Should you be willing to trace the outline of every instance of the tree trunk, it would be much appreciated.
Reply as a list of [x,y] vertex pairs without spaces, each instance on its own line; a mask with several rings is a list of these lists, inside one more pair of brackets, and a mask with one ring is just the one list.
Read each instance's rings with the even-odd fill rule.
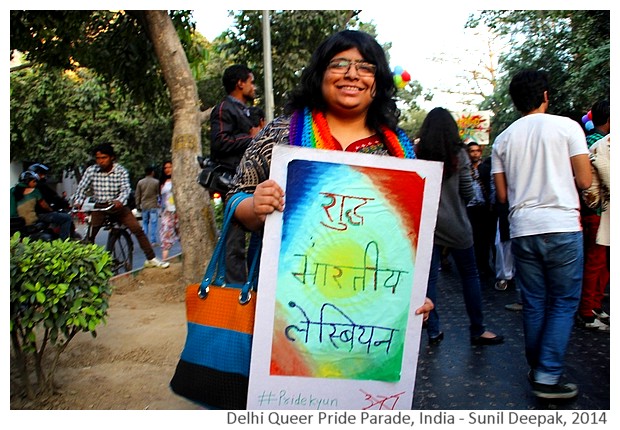
[[183,252],[183,279],[185,284],[198,282],[204,274],[205,269],[217,239],[217,233],[213,208],[210,202],[208,192],[198,184],[199,167],[196,156],[202,155],[201,137],[200,106],[196,84],[191,72],[187,58],[172,22],[166,11],[143,11],[148,33],[158,60],[171,97],[173,114],[172,157],[173,170],[172,177],[175,202],[179,218],[181,247]]

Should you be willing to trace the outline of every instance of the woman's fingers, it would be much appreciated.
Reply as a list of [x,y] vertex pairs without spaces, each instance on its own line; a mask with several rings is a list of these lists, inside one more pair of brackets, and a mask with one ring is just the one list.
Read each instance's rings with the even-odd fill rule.
[[264,220],[265,216],[274,212],[275,210],[282,211],[284,206],[284,193],[280,186],[273,180],[268,180],[261,183],[256,187],[253,200],[254,212],[261,220]]

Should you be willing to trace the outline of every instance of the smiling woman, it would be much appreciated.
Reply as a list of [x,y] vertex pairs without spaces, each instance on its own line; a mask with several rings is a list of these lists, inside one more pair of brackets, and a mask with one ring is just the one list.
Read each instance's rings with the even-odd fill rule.
[[[274,145],[292,145],[341,151],[360,152],[406,158],[415,158],[413,146],[403,131],[397,127],[398,112],[394,98],[396,90],[392,74],[383,49],[371,35],[360,31],[345,30],[330,36],[314,52],[308,65],[302,73],[300,84],[292,93],[284,116],[277,118],[265,127],[248,148],[240,164],[230,196],[241,191],[253,194],[240,203],[234,216],[250,230],[261,230],[267,215],[276,211],[282,211],[284,206],[284,193],[279,184],[269,178],[271,154]],[[416,313],[428,313],[434,305],[428,301]],[[335,59],[339,64],[334,69]]]
[[[465,110],[461,99],[466,98],[457,91],[458,77],[467,71],[477,69],[489,59],[488,45],[491,41],[480,28],[474,29],[464,29],[468,16],[477,11],[464,8],[452,8],[448,14],[443,8],[425,7],[422,19],[419,7],[414,3],[398,6],[398,13],[394,13],[394,8],[383,8],[365,1],[359,1],[354,5],[361,10],[358,16],[361,22],[375,25],[378,43],[382,45],[389,44],[390,65],[392,69],[400,65],[411,73],[411,79],[420,83],[426,91],[433,91],[433,101],[428,101],[421,97],[416,100],[422,108],[429,110],[436,106],[443,106],[456,113]],[[211,41],[235,24],[228,12],[239,12],[225,9],[210,8],[193,10],[193,14],[199,32]],[[313,4],[318,8],[332,8],[333,4],[316,0]],[[488,92],[485,79],[475,81]],[[493,49],[499,49],[497,41],[493,41]],[[272,15],[280,12],[271,11]]]
[[345,30],[330,36],[314,52],[309,64],[303,71],[300,84],[292,93],[285,110],[287,114],[268,124],[248,148],[241,163],[242,169],[232,192],[242,191],[253,192],[253,196],[240,204],[236,216],[248,229],[257,230],[262,228],[266,215],[283,208],[283,190],[272,180],[268,180],[269,168],[265,161],[271,159],[271,150],[276,143],[343,151],[362,152],[414,158],[413,145],[402,131],[397,127],[398,113],[394,97],[396,92],[392,74],[383,49],[371,35],[359,31]]

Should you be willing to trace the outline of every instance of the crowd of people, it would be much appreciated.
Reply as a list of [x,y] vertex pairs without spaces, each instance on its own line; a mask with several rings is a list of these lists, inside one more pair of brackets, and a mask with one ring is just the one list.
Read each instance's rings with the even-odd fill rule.
[[[443,108],[432,109],[424,121],[415,146],[399,131],[391,73],[382,50],[373,38],[361,32],[343,31],[334,35],[321,44],[302,73],[300,85],[292,92],[284,115],[275,119],[250,143],[241,161],[231,193],[244,192],[252,195],[238,206],[235,217],[248,230],[261,230],[267,215],[284,209],[284,193],[279,184],[268,178],[273,145],[293,145],[395,156],[399,154],[444,162],[444,171],[427,294],[430,300],[419,312],[430,314],[426,324],[429,344],[436,345],[444,339],[439,324],[436,285],[442,257],[448,253],[455,262],[461,277],[466,311],[470,321],[470,340],[473,345],[500,345],[505,337],[488,330],[484,327],[481,294],[481,276],[494,276],[496,290],[504,291],[515,284],[520,300],[511,309],[522,311],[525,337],[525,356],[530,368],[527,377],[536,396],[548,399],[571,398],[577,395],[577,386],[562,380],[564,359],[581,297],[584,256],[579,196],[592,182],[591,163],[584,130],[574,120],[547,113],[552,94],[545,71],[525,70],[513,76],[509,93],[521,117],[495,139],[491,157],[481,161],[481,147],[475,141],[466,146],[459,138],[457,127],[451,114]],[[589,311],[600,321],[610,321],[599,300]]]
[[[443,162],[443,175],[425,304],[415,312],[425,315],[428,343],[435,346],[444,340],[439,321],[441,307],[436,288],[445,255],[454,261],[460,275],[472,345],[501,345],[505,337],[485,328],[482,305],[483,279],[490,279],[498,292],[517,290],[519,301],[507,309],[522,311],[525,355],[530,370],[527,376],[535,396],[551,399],[576,397],[578,386],[563,380],[564,360],[575,320],[581,327],[609,331],[610,317],[601,304],[609,281],[609,102],[606,98],[591,107],[595,129],[587,136],[578,122],[547,112],[553,96],[545,71],[525,69],[512,77],[509,93],[521,117],[495,138],[490,155],[483,157],[484,147],[475,141],[462,142],[452,113],[440,106],[427,113],[415,143],[398,127],[399,113],[395,100],[396,88],[384,51],[373,37],[364,32],[347,30],[335,33],[317,48],[301,75],[300,83],[291,93],[283,114],[266,125],[250,120],[256,90],[252,70],[240,64],[224,71],[223,82],[228,96],[214,108],[211,118],[211,156],[237,173],[229,197],[238,192],[250,194],[235,210],[235,226],[229,234],[227,262],[229,282],[242,283],[246,274],[246,232],[261,231],[268,215],[284,209],[284,190],[269,175],[273,145],[289,145],[438,161]],[[148,260],[144,266],[165,267],[169,264],[156,258],[151,244],[157,242],[152,217],[160,219],[159,236],[164,254],[177,239],[178,227],[171,182],[172,164],[167,160],[158,182],[149,168],[137,187],[136,198],[144,216],[142,228],[126,205],[129,194],[128,172],[115,161],[115,153],[109,145],[100,145],[94,152],[96,164],[87,169],[72,200],[78,206],[91,188],[97,201],[115,203],[111,212],[132,230]],[[34,207],[43,199],[36,191],[37,175],[25,173],[12,192],[11,212],[32,220]],[[604,188],[595,205],[586,206],[582,192],[592,190],[593,176]],[[64,219],[58,218],[65,238],[69,234]],[[100,219],[93,217],[93,226],[100,225]]]
[[[10,218],[21,222],[15,229],[27,234],[33,231],[32,227],[39,221],[45,223],[45,227],[57,227],[57,236],[63,240],[71,238],[88,241],[94,243],[106,217],[111,217],[128,228],[136,239],[146,258],[144,267],[167,268],[171,263],[157,259],[153,246],[157,246],[157,234],[162,238],[162,257],[166,261],[170,249],[178,238],[178,227],[173,200],[171,177],[171,162],[164,163],[161,184],[154,176],[155,169],[149,166],[146,170],[146,177],[138,182],[136,190],[136,208],[147,214],[143,217],[144,229],[140,224],[128,203],[132,191],[128,171],[116,161],[116,155],[111,144],[100,144],[93,149],[95,163],[86,169],[71,199],[61,198],[45,181],[45,177],[49,170],[44,164],[36,163],[20,174],[19,182],[10,190]],[[110,209],[90,212],[91,221],[90,236],[82,239],[76,232],[72,217],[69,212],[72,207],[79,211],[88,198],[98,207]],[[48,236],[47,240],[55,237]]]

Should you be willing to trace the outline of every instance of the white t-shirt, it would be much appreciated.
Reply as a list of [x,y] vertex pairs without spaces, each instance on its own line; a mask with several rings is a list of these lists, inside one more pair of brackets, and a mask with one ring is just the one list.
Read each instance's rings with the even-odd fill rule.
[[588,153],[585,135],[579,124],[569,118],[549,114],[538,113],[525,116],[516,121],[497,137],[493,145],[492,154],[492,174],[505,173],[508,190],[507,195],[510,211],[509,217],[511,238],[548,233],[581,231],[579,198],[571,163],[571,157]]

